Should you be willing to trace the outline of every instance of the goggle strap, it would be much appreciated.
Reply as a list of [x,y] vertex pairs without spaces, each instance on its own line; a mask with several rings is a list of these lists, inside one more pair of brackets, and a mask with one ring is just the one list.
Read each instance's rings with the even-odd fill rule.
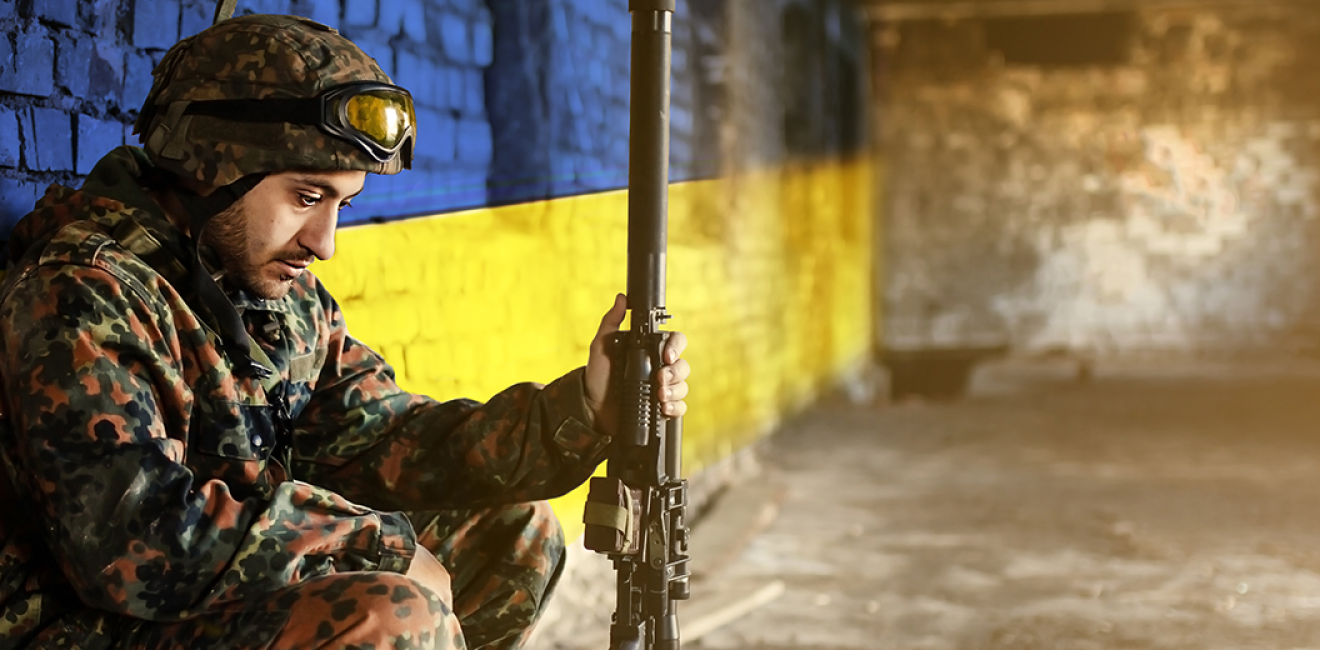
[[287,123],[308,126],[320,124],[322,120],[320,99],[312,98],[277,98],[273,99],[218,100],[191,102],[184,114],[208,116],[237,121],[257,123]]
[[[282,123],[318,127],[327,133],[355,143],[377,162],[384,163],[393,158],[402,146],[402,141],[392,148],[385,147],[373,141],[362,132],[346,125],[337,125],[334,116],[323,115],[323,103],[328,95],[314,98],[280,98],[194,101],[184,110],[184,115],[198,115],[251,123]],[[409,161],[405,160],[405,167],[409,166]]]

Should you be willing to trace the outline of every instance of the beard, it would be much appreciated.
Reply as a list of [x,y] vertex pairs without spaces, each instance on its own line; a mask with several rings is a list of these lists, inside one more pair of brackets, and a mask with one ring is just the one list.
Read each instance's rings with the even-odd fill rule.
[[248,216],[240,200],[211,219],[204,229],[206,243],[216,254],[225,272],[225,277],[230,285],[247,291],[262,299],[275,300],[283,298],[291,289],[294,278],[290,276],[273,274],[263,270],[269,262],[282,259],[293,260],[314,259],[313,255],[304,248],[279,252],[266,259],[253,259],[257,256],[251,251],[251,239],[247,230]]

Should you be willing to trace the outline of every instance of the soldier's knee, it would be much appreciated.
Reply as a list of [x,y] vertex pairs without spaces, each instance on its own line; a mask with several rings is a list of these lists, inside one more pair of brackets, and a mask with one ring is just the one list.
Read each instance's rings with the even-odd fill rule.
[[556,515],[548,502],[544,501],[523,504],[528,508],[527,535],[535,540],[533,547],[537,549],[538,558],[536,575],[540,578],[540,583],[533,588],[540,594],[543,603],[553,591],[563,569],[566,556],[565,541],[563,530]]
[[304,640],[295,646],[313,648],[350,646],[460,649],[465,647],[460,627],[451,605],[439,594],[417,581],[402,574],[373,572],[337,574],[307,581],[304,600],[292,609],[289,626],[303,629],[303,634],[294,634]]
[[532,563],[543,568],[541,572],[546,572],[556,564],[562,563],[562,559],[565,553],[565,539],[562,527],[550,504],[544,500],[517,504],[510,507],[516,509],[523,528],[519,546],[526,550],[527,554],[533,556]]
[[381,631],[383,638],[414,637],[444,630],[446,619],[453,619],[450,603],[446,602],[445,596],[414,579],[405,575],[389,573],[375,575],[374,583],[364,589],[364,596],[359,599],[363,610],[362,617],[365,624]]
[[536,531],[536,537],[540,540],[542,548],[548,550],[557,549],[561,554],[565,545],[565,540],[562,527],[550,504],[545,501],[537,501],[526,504],[529,512],[528,528]]

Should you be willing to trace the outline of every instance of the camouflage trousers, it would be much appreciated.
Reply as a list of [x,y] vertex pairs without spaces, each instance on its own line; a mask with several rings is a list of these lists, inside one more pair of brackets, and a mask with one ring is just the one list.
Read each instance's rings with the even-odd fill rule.
[[312,578],[274,593],[261,600],[236,604],[179,623],[143,623],[113,646],[119,650],[161,650],[177,648],[243,650],[297,650],[344,648],[385,650],[428,649],[513,649],[521,647],[543,610],[562,571],[565,552],[563,535],[554,513],[546,502],[534,502],[483,510],[409,513],[421,545],[431,550],[451,575],[451,593],[438,594],[402,574],[382,572],[347,572]]

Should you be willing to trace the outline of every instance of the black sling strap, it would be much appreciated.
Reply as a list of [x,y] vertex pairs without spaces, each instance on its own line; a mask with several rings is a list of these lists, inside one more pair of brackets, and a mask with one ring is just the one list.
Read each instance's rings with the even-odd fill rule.
[[182,189],[178,191],[178,197],[190,214],[190,235],[192,239],[193,251],[189,272],[191,288],[195,298],[194,308],[199,307],[210,316],[232,361],[236,362],[236,371],[241,375],[267,379],[274,371],[252,358],[252,342],[237,310],[207,269],[201,251],[202,234],[210,219],[232,206],[265,178],[265,174],[252,174],[244,177],[204,197]]

